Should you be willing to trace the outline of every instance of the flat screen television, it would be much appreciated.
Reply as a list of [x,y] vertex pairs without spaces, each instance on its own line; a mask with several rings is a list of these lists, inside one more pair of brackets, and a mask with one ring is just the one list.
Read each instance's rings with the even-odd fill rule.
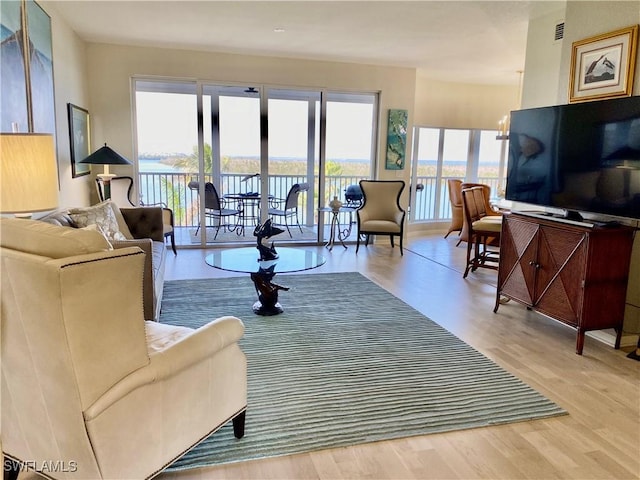
[[505,199],[564,210],[569,218],[580,219],[580,213],[585,213],[640,219],[640,96],[519,110],[511,112],[511,120],[509,132],[509,150]]

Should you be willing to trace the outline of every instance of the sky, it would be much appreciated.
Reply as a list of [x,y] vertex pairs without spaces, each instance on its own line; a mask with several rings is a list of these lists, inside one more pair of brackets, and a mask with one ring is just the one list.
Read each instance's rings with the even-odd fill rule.
[[[139,152],[155,154],[180,152],[190,154],[197,143],[196,95],[138,92],[136,96],[136,106]],[[351,158],[368,159],[371,154],[372,122],[373,106],[364,104],[329,102],[327,112],[327,158]],[[255,98],[220,97],[220,132],[221,152],[223,156],[259,156],[259,100]],[[307,157],[307,105],[306,101],[282,100],[269,100],[269,154],[273,157]],[[210,126],[210,109],[205,111],[205,143],[211,143]],[[207,108],[210,102],[204,101]]]

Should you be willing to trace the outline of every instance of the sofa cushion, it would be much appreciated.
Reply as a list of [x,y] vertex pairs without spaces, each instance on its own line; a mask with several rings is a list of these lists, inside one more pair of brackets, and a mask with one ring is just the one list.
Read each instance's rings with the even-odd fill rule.
[[114,248],[104,232],[102,230],[100,226],[96,224],[92,224],[85,227],[81,227],[80,230],[90,231],[94,231],[99,233],[102,235],[112,248]]
[[4,247],[43,256],[50,258],[62,258],[71,256],[99,252],[113,249],[111,245],[100,232],[94,231],[64,227],[34,220],[10,218],[2,218],[2,243]]
[[74,208],[69,210],[70,216],[78,227],[85,227],[92,224],[97,224],[101,229],[109,240],[126,240],[126,236],[120,232],[119,226],[110,199],[96,205],[82,208]]
[[134,238],[130,231],[129,227],[124,218],[119,207],[115,203],[111,202],[111,206],[115,216],[118,225],[119,231],[123,234],[126,239],[132,239]]

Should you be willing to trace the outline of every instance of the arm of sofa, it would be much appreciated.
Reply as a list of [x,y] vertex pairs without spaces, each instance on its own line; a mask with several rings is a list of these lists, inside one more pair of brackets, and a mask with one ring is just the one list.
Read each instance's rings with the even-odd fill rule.
[[133,372],[115,385],[84,412],[87,422],[96,417],[114,403],[136,389],[148,384],[160,382],[169,377],[173,376],[235,344],[240,352],[237,342],[241,339],[244,333],[244,325],[240,319],[230,316],[226,316],[217,319],[189,333],[158,352],[150,356],[151,363]]
[[145,320],[154,320],[154,287],[153,256],[153,241],[149,238],[141,238],[132,240],[110,241],[114,249],[129,248],[127,247],[137,246],[145,252],[143,283],[143,294],[144,316]]
[[132,208],[121,208],[120,210],[134,239],[149,238],[155,241],[164,242],[163,210],[162,207],[136,207]]

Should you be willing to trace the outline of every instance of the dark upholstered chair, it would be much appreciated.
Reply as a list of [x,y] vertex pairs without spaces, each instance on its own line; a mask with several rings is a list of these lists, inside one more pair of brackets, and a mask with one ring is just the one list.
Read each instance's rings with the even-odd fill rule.
[[[116,176],[111,179],[110,186],[111,200],[120,208],[126,208],[138,206],[132,200],[133,185],[134,181],[132,177],[126,176]],[[173,211],[167,205],[162,203],[156,204],[145,204],[141,201],[139,206],[160,206],[163,210],[163,234],[165,239],[169,237],[173,253],[177,255],[174,230],[174,218]],[[102,181],[97,177],[96,182],[98,194],[100,201],[105,201],[105,196]]]
[[366,235],[365,247],[369,242],[370,235],[389,235],[392,247],[394,247],[394,237],[398,236],[400,240],[400,252],[403,256],[403,235],[405,212],[400,205],[400,196],[405,187],[405,182],[400,180],[387,181],[361,180],[359,184],[363,193],[363,205],[357,210],[358,228],[356,254],[359,248],[361,235]]

